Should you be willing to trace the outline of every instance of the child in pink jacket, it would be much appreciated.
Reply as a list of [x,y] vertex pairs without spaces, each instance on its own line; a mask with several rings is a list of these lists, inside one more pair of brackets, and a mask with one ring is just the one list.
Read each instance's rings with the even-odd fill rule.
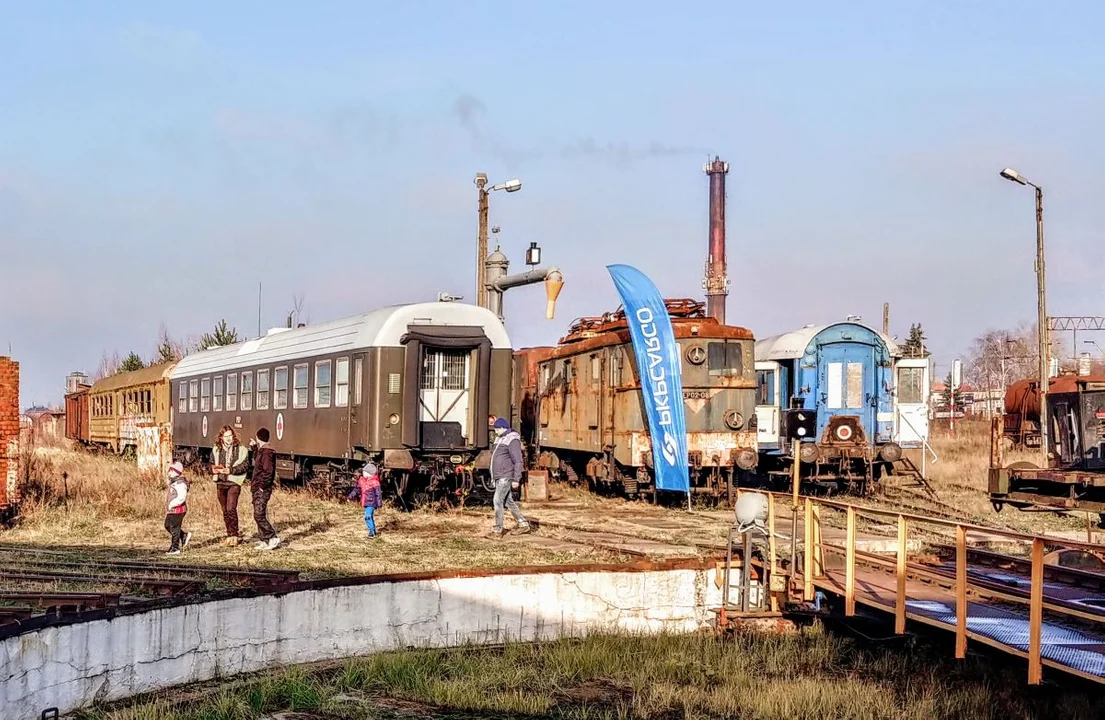
[[176,556],[189,543],[192,533],[183,531],[182,523],[187,511],[187,497],[189,482],[184,475],[183,465],[178,461],[171,464],[168,473],[168,486],[166,494],[166,511],[165,528],[171,535],[171,547],[167,554]]
[[374,513],[376,509],[382,506],[382,490],[376,464],[370,462],[365,465],[358,480],[357,485],[346,498],[353,501],[359,493],[361,505],[364,509],[364,519],[369,538],[377,538],[377,532],[374,520]]

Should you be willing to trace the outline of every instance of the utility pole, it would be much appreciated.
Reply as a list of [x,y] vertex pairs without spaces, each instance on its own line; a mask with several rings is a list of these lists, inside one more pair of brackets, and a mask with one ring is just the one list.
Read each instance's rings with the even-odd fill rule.
[[487,278],[485,265],[488,255],[489,196],[492,191],[505,190],[509,193],[515,192],[521,189],[522,183],[518,178],[486,188],[488,181],[486,173],[477,173],[474,180],[478,193],[478,230],[476,276],[476,306],[488,308]]
[[1004,179],[1035,188],[1036,212],[1036,232],[1037,236],[1035,269],[1037,274],[1038,314],[1038,345],[1039,367],[1038,394],[1040,406],[1039,411],[1041,454],[1043,468],[1049,467],[1047,394],[1049,385],[1050,345],[1049,330],[1046,309],[1046,291],[1043,216],[1043,193],[1041,187],[1029,181],[1012,168],[1005,168],[999,173]]
[[889,337],[889,315],[890,303],[884,303],[883,310],[883,334]]

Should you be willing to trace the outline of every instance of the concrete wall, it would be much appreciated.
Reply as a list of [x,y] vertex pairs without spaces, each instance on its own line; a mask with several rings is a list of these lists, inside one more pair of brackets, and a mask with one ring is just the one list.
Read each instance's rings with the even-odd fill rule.
[[401,648],[559,638],[599,630],[690,632],[707,626],[722,598],[713,567],[684,562],[666,564],[667,569],[627,571],[532,569],[480,576],[375,578],[349,584],[321,583],[312,588],[280,594],[218,600],[151,610],[100,620],[46,628],[5,639],[0,647],[0,716],[8,720],[37,719],[44,708],[57,707],[64,713],[97,702],[117,700],[137,694],[282,665],[320,661]]

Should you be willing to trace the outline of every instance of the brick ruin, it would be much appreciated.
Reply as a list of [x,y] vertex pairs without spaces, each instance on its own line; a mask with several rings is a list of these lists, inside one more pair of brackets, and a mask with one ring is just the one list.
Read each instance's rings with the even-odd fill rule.
[[20,456],[19,391],[19,364],[10,358],[0,356],[0,517],[10,511],[18,500],[18,485]]

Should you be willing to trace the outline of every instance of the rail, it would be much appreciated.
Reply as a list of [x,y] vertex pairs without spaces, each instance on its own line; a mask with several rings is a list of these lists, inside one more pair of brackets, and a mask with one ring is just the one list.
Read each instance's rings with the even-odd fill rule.
[[[1045,598],[1045,545],[1056,546],[1098,553],[1105,549],[1099,544],[994,528],[959,521],[862,506],[834,500],[800,496],[795,507],[790,493],[742,488],[736,492],[764,494],[768,500],[767,527],[770,546],[767,561],[769,577],[787,574],[777,563],[788,554],[776,546],[777,528],[777,519],[788,515],[777,507],[779,502],[789,503],[802,514],[801,539],[797,527],[790,528],[791,562],[787,594],[811,603],[817,589],[843,595],[845,616],[855,615],[857,601],[894,615],[895,634],[904,634],[908,619],[949,629],[949,625],[930,614],[911,610],[909,603],[913,592],[932,604],[935,592],[950,591],[954,598],[955,658],[963,659],[970,639],[1028,659],[1028,684],[1041,684],[1044,665],[1102,683],[1105,677],[1042,655],[1043,611],[1080,623],[1105,624],[1105,597],[1082,611],[1052,597]],[[1000,587],[1000,582],[972,576],[967,541],[971,535],[1028,545],[1028,559],[1009,558],[1029,568],[1027,596]],[[996,632],[986,634],[981,627],[970,629],[968,622],[971,603],[978,610],[989,610],[986,601],[1028,607],[1027,649]],[[954,561],[951,568],[909,560],[909,535],[920,526],[933,526],[954,532]],[[859,520],[887,523],[895,531],[888,541],[894,552],[878,553],[857,550]],[[894,576],[892,599],[871,589],[873,574]],[[843,537],[836,526],[827,529],[822,517],[826,511],[843,514]],[[840,568],[827,569],[826,556],[843,557],[843,577],[840,583]],[[857,563],[870,571],[857,593]],[[983,618],[982,624],[997,622]],[[1105,575],[1093,575],[1104,582]],[[1060,569],[1047,565],[1054,573]]]

